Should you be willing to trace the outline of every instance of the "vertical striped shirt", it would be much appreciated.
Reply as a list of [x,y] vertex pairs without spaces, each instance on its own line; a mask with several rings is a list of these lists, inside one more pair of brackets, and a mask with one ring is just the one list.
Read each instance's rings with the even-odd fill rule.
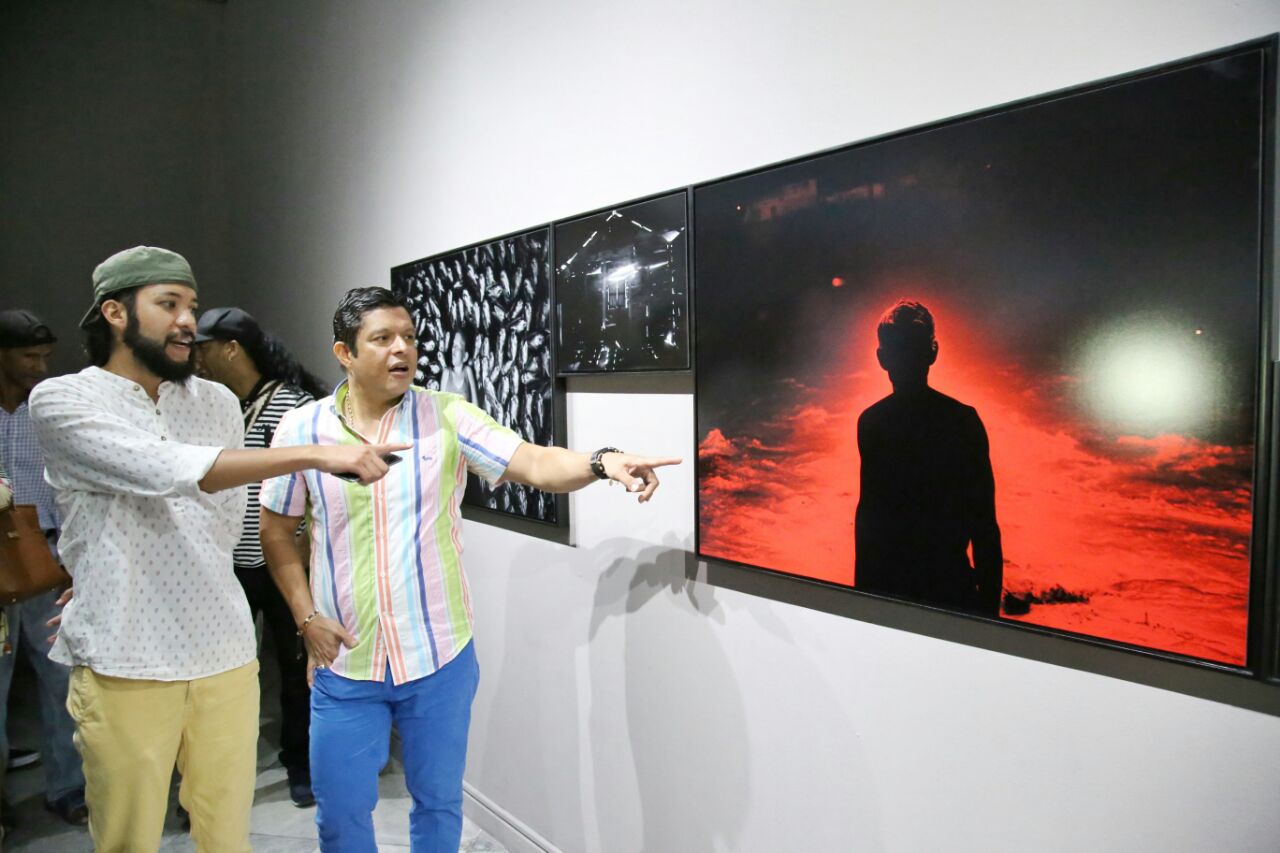
[[[404,460],[373,486],[349,483],[314,469],[264,481],[259,497],[262,506],[282,515],[299,516],[310,510],[311,559],[310,586],[317,611],[340,622],[359,639],[354,649],[342,647],[331,667],[333,673],[357,680],[381,680],[389,667],[394,683],[400,684],[432,674],[465,648],[472,635],[471,603],[461,560],[463,548],[460,509],[468,469],[493,483],[500,480],[522,439],[460,396],[414,387],[382,417],[373,443],[412,443],[414,448],[398,453]],[[286,413],[276,430],[273,446],[316,444],[358,444],[364,441],[339,414],[348,389],[344,382],[333,395]]]
[[[312,396],[302,389],[292,385],[272,382],[263,386],[257,395],[242,402],[242,409],[247,412],[260,402],[259,397],[270,395],[251,424],[247,425],[244,441],[245,449],[270,447],[281,419],[288,412],[313,400]],[[233,555],[236,568],[258,568],[266,566],[261,546],[259,525],[260,517],[258,497],[260,484],[255,482],[248,485],[247,494],[247,506],[240,539],[234,549]]]

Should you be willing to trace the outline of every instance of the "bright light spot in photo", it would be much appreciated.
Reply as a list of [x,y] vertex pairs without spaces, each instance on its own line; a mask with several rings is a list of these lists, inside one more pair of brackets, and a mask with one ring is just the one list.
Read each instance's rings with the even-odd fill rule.
[[1147,436],[1169,433],[1191,433],[1205,426],[1213,419],[1225,378],[1220,374],[1219,361],[1202,329],[1147,319],[1114,324],[1093,337],[1084,348],[1079,371],[1083,396],[1093,416],[1108,427]]
[[638,267],[634,264],[625,264],[615,269],[606,275],[606,280],[612,283],[617,283],[625,280],[636,274]]

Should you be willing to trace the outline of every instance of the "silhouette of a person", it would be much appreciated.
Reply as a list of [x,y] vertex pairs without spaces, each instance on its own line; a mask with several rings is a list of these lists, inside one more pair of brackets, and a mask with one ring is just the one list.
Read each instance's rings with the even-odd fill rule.
[[924,305],[903,298],[879,318],[877,359],[889,376],[894,392],[866,409],[858,419],[858,444],[861,462],[861,486],[855,524],[856,553],[855,588],[991,616],[999,614],[1003,568],[1000,533],[995,514],[994,483],[986,431],[975,409],[928,387],[928,373],[938,354],[933,317]]

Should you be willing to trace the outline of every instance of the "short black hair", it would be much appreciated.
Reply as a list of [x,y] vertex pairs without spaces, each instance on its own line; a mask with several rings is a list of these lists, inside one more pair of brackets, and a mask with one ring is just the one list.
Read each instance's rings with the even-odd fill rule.
[[342,297],[334,314],[333,321],[334,340],[343,342],[350,350],[353,356],[357,354],[356,339],[365,315],[380,308],[402,308],[412,317],[412,313],[404,299],[386,288],[379,287],[352,288]]
[[99,312],[83,331],[83,346],[91,365],[101,367],[105,365],[110,357],[113,345],[113,339],[111,327],[100,313],[101,305],[110,300],[120,302],[132,317],[135,310],[139,286],[110,294],[96,303],[95,307]]
[[935,322],[931,311],[919,301],[903,298],[894,303],[880,318],[877,327],[877,337],[881,346],[916,351],[926,351],[933,347],[936,340],[935,334]]

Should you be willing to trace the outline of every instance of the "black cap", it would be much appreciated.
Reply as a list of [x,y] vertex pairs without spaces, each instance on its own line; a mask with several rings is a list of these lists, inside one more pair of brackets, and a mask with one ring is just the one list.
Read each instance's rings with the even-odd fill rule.
[[247,312],[235,307],[223,307],[205,310],[198,320],[195,342],[203,342],[213,340],[220,340],[224,341],[235,340],[245,344],[255,343],[262,338],[263,334],[258,324]]
[[55,343],[56,339],[49,327],[31,312],[23,309],[0,310],[0,348],[12,348],[36,346]]

